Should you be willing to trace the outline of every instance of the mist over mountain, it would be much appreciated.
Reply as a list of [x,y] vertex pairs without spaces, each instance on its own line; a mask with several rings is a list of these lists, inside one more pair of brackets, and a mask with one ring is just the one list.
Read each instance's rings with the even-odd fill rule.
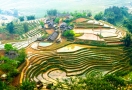
[[111,6],[115,5],[116,6],[123,6],[132,1],[130,0],[5,0],[7,1],[3,0],[0,0],[0,8],[3,9],[13,9],[13,8],[17,9],[21,12],[23,12],[25,14],[32,14],[37,15],[41,16],[39,15],[45,15],[43,14],[47,11],[46,10],[52,9],[56,9],[60,11],[67,11],[84,10],[90,10],[93,12],[91,13],[96,13],[103,10],[108,7]]

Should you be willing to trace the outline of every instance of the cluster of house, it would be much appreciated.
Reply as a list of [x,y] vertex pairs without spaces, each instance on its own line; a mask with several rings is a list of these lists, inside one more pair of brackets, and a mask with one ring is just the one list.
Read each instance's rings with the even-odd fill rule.
[[[57,36],[58,37],[59,33],[62,33],[67,30],[72,30],[73,28],[73,27],[64,22],[57,24],[58,23],[54,23],[55,18],[51,18],[53,19],[46,19],[45,22],[45,29],[50,29],[48,28],[52,29],[50,28],[54,29],[54,33],[53,33],[49,36],[47,40],[50,41],[52,41],[56,40]],[[57,42],[60,42],[61,40],[59,37],[57,40]]]

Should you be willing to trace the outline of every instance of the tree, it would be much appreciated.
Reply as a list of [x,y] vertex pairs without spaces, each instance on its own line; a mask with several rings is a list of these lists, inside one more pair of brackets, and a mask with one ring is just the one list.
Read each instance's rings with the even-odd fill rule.
[[33,15],[29,15],[31,16],[26,16],[27,18],[27,20],[35,20],[35,16]]
[[24,16],[20,16],[19,19],[20,21],[24,21]]
[[107,81],[103,78],[103,76],[98,74],[98,75],[93,76],[91,75],[87,75],[85,78],[79,77],[72,78],[66,79],[62,82],[61,82],[57,80],[58,81],[56,85],[55,85],[50,89],[55,90],[62,90],[60,89],[65,90],[117,90],[116,86],[115,88],[113,84],[109,84],[111,83]]
[[0,80],[0,90],[6,90],[7,86],[6,83]]
[[3,57],[0,59],[4,61],[4,63],[0,65],[0,69],[4,71],[9,73],[14,71],[15,68],[16,70],[17,65],[18,65],[15,60],[12,60],[6,57]]
[[110,74],[112,75],[106,75],[104,78],[105,80],[117,88],[120,86],[125,86],[126,85],[124,80],[120,77],[118,77],[114,75]]
[[55,18],[54,22],[57,23],[59,23],[60,19],[59,18]]
[[47,11],[47,15],[52,16],[56,16],[57,14],[57,10],[56,9],[52,9]]
[[43,29],[44,27],[44,22],[42,21],[40,21],[40,24]]
[[105,20],[112,24],[121,23],[123,23],[121,22],[125,19],[123,18],[128,18],[129,14],[128,13],[128,9],[126,7],[122,7],[112,6],[114,7],[110,7],[106,9],[105,9],[104,13],[104,17],[107,19]]
[[20,51],[19,49],[19,53],[18,51],[19,55],[16,60],[19,62],[20,62],[19,65],[23,63],[24,62],[27,55],[26,56],[25,49],[21,49]]
[[14,50],[13,46],[11,45],[13,44],[6,44],[5,43],[4,48],[7,52],[11,50]]
[[127,33],[125,37],[122,39],[124,40],[122,40],[125,46],[128,47],[131,45],[131,35]]
[[123,26],[127,28],[129,32],[130,31],[132,34],[132,20],[126,19],[125,19],[123,23]]
[[89,11],[87,14],[88,17],[91,17],[92,15],[93,14]]
[[23,81],[20,87],[21,90],[34,90],[35,86],[35,83],[30,81],[30,80],[27,79]]
[[64,31],[62,35],[67,38],[70,39],[72,39],[73,41],[75,34],[73,30],[67,30],[65,31]]
[[103,13],[101,12],[97,14],[93,17],[97,20],[102,20],[103,18]]
[[10,34],[13,34],[14,32],[14,26],[13,22],[9,22],[11,23],[8,23],[6,27]]
[[28,26],[28,24],[26,23],[23,24],[24,31],[25,33],[29,31]]

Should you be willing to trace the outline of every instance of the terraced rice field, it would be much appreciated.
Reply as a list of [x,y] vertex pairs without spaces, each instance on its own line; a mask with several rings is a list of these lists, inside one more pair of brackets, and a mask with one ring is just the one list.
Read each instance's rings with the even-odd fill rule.
[[90,33],[86,33],[81,36],[77,38],[79,39],[88,40],[90,40],[103,41],[105,40],[96,35]]
[[[90,21],[80,23],[76,23],[75,26],[74,32],[77,33],[83,33],[83,35],[79,37],[76,38],[80,39],[89,40],[104,41],[108,44],[112,44],[113,42],[113,44],[117,43],[116,44],[120,43],[121,45],[120,41],[125,35],[126,33],[120,30],[118,30],[112,26],[109,25],[99,21],[89,20]],[[101,38],[98,36],[99,34],[101,37]]]
[[[53,82],[51,83],[56,83],[56,79],[58,78],[60,80],[68,78],[72,76],[83,76],[87,75],[90,71],[95,70],[102,70],[102,72],[106,74],[111,73],[113,73],[120,70],[125,70],[127,67],[125,62],[122,62],[123,58],[122,54],[123,52],[121,47],[94,47],[90,46],[92,47],[85,46],[87,47],[79,48],[78,50],[66,52],[65,51],[57,52],[58,49],[54,49],[49,51],[39,51],[41,52],[31,54],[27,57],[28,59],[29,64],[27,68],[25,69],[24,74],[23,80],[26,80],[24,79],[28,78],[36,82],[41,81],[45,84],[48,83]],[[77,45],[78,44],[74,45],[77,46]]]

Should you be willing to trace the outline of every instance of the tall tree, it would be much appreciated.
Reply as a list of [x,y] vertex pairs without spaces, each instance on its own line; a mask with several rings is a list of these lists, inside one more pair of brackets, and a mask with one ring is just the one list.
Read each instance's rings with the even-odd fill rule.
[[97,14],[93,17],[97,20],[102,20],[103,18],[103,13],[101,12]]
[[10,34],[13,34],[14,32],[14,26],[13,22],[9,22],[11,23],[8,23],[6,27]]
[[129,32],[130,31],[132,34],[132,20],[128,19],[125,19],[123,23],[123,26],[127,28]]
[[35,20],[35,15],[29,15],[31,16],[27,16],[27,20]]
[[129,47],[131,44],[131,34],[128,34],[128,32],[124,38],[123,37],[123,42],[126,47]]
[[57,10],[55,9],[50,9],[52,10],[48,10],[47,13],[49,16],[56,16],[57,14]]
[[20,21],[24,21],[24,16],[20,16],[19,19]]
[[25,33],[29,31],[28,26],[28,24],[26,23],[23,24],[24,31]]

